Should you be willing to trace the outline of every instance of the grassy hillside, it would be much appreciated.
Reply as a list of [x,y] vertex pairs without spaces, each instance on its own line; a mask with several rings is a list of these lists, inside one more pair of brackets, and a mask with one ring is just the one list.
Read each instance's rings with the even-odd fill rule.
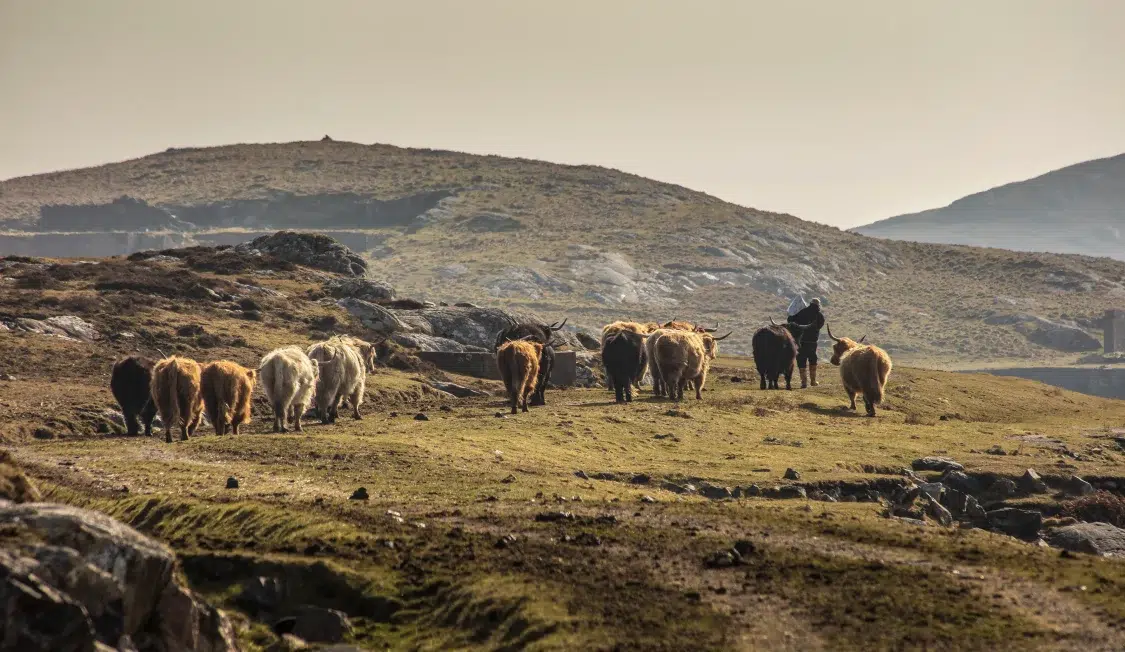
[[[71,231],[90,227],[244,231],[299,227],[364,231],[374,273],[387,279],[404,294],[431,299],[522,306],[570,318],[570,323],[593,328],[624,315],[658,320],[690,316],[736,329],[728,350],[748,352],[752,332],[771,315],[780,317],[793,293],[824,297],[835,332],[857,336],[866,332],[902,361],[926,365],[1072,362],[1099,345],[1101,311],[1125,301],[1125,264],[1111,260],[874,240],[783,215],[737,206],[698,192],[604,168],[340,142],[307,142],[174,150],[112,165],[14,179],[0,183],[0,219],[15,228],[37,229],[44,223]],[[124,195],[147,203],[111,203]]]
[[864,235],[900,240],[996,247],[1021,251],[1041,251],[1102,256],[1125,260],[1125,244],[1121,232],[1125,227],[1125,153],[1118,156],[1085,162],[1059,169],[1028,180],[1008,184],[964,197],[945,207],[886,219],[851,230]]
[[[844,396],[832,372],[817,390],[759,392],[747,361],[721,354],[703,399],[678,406],[643,394],[632,406],[614,405],[605,389],[548,391],[548,406],[507,418],[500,396],[456,400],[424,383],[441,372],[381,369],[369,378],[365,419],[275,436],[259,396],[253,424],[241,436],[216,437],[206,428],[186,443],[120,436],[107,386],[110,361],[127,351],[178,353],[204,361],[226,356],[249,366],[274,345],[311,342],[313,326],[334,317],[339,331],[363,333],[343,311],[317,299],[322,273],[260,269],[222,275],[187,269],[176,260],[53,265],[0,261],[11,288],[0,295],[0,318],[81,316],[100,332],[91,342],[15,331],[0,334],[0,441],[33,476],[47,499],[100,509],[173,544],[193,585],[236,613],[248,650],[264,649],[273,638],[240,598],[243,581],[259,576],[284,577],[294,601],[342,609],[353,617],[355,643],[369,649],[824,650],[1113,650],[1125,645],[1125,562],[1061,553],[997,534],[886,518],[870,491],[889,498],[913,459],[934,454],[955,458],[979,482],[1018,477],[1031,466],[1057,488],[1073,472],[1099,483],[1125,483],[1125,454],[1114,446],[1115,428],[1125,420],[1125,405],[1016,380],[895,367],[885,408],[875,420],[842,411]],[[840,501],[755,497],[715,500],[684,491],[687,485],[762,489],[799,485],[809,492],[843,490]],[[250,321],[227,304],[196,297],[198,286],[253,294],[258,316]],[[999,497],[984,493],[987,508],[1015,505],[1072,514],[1050,494]],[[716,554],[735,545],[744,553],[739,566],[712,568]],[[452,378],[496,393],[495,382]],[[797,483],[782,478],[789,467],[801,474]],[[360,486],[370,498],[349,500]]]

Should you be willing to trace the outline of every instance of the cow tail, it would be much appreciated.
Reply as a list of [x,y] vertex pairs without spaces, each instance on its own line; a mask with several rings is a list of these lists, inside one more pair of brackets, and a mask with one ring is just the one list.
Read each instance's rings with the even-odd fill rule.
[[173,363],[164,368],[166,386],[164,392],[162,392],[161,400],[167,413],[164,426],[166,429],[170,429],[178,425],[180,418],[179,389],[179,373]]

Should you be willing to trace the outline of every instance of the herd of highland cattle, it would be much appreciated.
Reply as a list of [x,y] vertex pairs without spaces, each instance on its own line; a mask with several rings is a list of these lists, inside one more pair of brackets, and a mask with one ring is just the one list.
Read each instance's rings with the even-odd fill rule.
[[[273,411],[273,432],[302,431],[302,417],[311,406],[323,424],[335,423],[341,406],[351,407],[353,419],[361,419],[360,407],[366,391],[366,376],[376,369],[376,345],[351,336],[336,336],[303,349],[293,344],[265,354],[256,370],[225,360],[202,363],[175,355],[155,361],[136,355],[116,361],[111,374],[110,390],[120,405],[129,435],[151,435],[154,418],[159,413],[167,443],[177,427],[184,441],[196,432],[205,412],[216,434],[237,433],[251,418],[251,399],[259,383]],[[682,400],[685,388],[694,387],[696,399],[701,399],[711,361],[718,355],[718,342],[731,335],[715,336],[715,329],[675,320],[663,324],[616,321],[602,328],[601,356],[609,389],[615,392],[617,403],[630,402],[648,372],[654,396]],[[512,322],[495,336],[496,365],[507,392],[512,414],[528,410],[528,405],[545,405],[545,393],[554,365],[554,334],[567,323],[540,324]],[[839,367],[842,385],[854,411],[857,395],[862,395],[868,416],[875,416],[875,406],[881,403],[892,364],[886,352],[875,346],[833,335],[827,331],[834,344],[831,363]],[[758,330],[751,341],[761,389],[779,389],[781,376],[790,390],[802,326],[792,323],[780,325],[772,323]]]

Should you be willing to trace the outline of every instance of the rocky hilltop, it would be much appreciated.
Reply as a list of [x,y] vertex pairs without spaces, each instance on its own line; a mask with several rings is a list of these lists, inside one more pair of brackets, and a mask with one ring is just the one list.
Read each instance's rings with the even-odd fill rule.
[[1053,171],[1031,179],[1012,183],[961,198],[945,207],[890,218],[853,229],[857,233],[874,237],[898,240],[994,247],[1022,251],[1039,251],[1109,257],[1125,261],[1125,240],[1122,235],[1125,225],[1125,153],[1114,157],[1088,161]]
[[13,229],[0,242],[1,250],[38,256],[59,249],[72,257],[181,246],[240,244],[283,228],[324,232],[366,259],[368,274],[387,281],[405,295],[437,303],[469,302],[571,317],[569,322],[589,329],[625,316],[648,320],[685,318],[718,323],[735,331],[725,350],[747,353],[752,333],[771,316],[781,317],[792,295],[821,296],[837,334],[867,335],[901,360],[930,364],[982,364],[1001,361],[1069,362],[1100,347],[1100,316],[1125,300],[1125,264],[1110,260],[877,240],[777,214],[739,206],[681,187],[594,166],[565,166],[529,160],[329,141],[174,150],[107,166],[13,179],[0,184],[0,220]]

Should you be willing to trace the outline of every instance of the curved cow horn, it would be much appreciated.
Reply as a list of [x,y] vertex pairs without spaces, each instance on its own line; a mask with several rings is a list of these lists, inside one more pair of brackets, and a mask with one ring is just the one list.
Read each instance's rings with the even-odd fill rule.
[[827,332],[829,337],[834,341],[838,342],[840,341],[838,337],[833,336],[831,332],[830,325],[826,324]]
[[714,340],[717,341],[723,340],[730,336],[733,332],[732,330],[730,333],[729,331],[726,335],[719,337],[713,337]]
[[865,341],[866,335],[865,333],[860,339],[860,340],[857,342],[862,343]]
[[777,326],[775,325],[777,325],[772,316],[769,317],[769,318],[771,325]]
[[560,323],[556,322],[550,326],[550,330],[556,331],[560,330],[567,323],[568,317]]
[[712,333],[717,331],[719,326],[718,322],[717,322],[715,327],[713,328],[702,327],[700,331],[707,333]]

